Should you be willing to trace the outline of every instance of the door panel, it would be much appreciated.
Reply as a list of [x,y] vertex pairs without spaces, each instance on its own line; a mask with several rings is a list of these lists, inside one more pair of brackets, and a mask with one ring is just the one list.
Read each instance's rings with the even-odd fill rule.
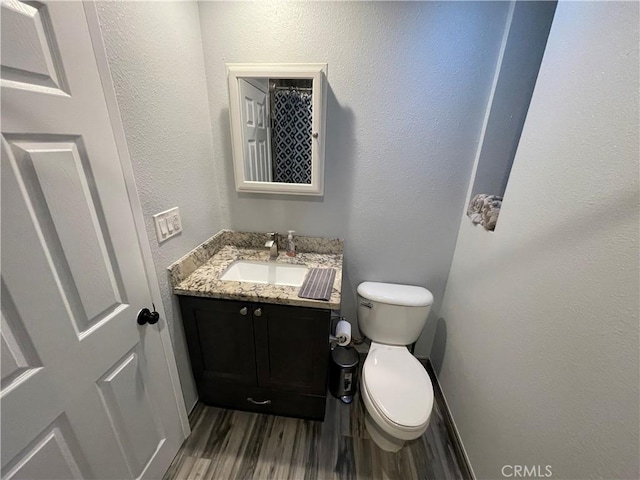
[[153,326],[137,326],[137,310],[152,304],[129,199],[94,54],[82,2],[32,2],[2,1],[2,64],[0,83],[2,90],[2,254],[2,388],[2,477],[15,478],[129,478],[162,476],[184,438],[159,329],[166,328],[164,320]]
[[[112,255],[113,249],[108,237],[104,235],[106,221],[103,213],[95,207],[99,201],[92,177],[89,163],[86,158],[82,159],[76,141],[45,142],[31,141],[13,141],[8,137],[9,143],[15,159],[19,181],[25,185],[25,192],[33,208],[39,228],[46,237],[47,248],[57,269],[57,274],[65,288],[66,295],[71,304],[75,330],[80,334],[123,307],[122,282]],[[82,237],[76,234],[83,231]]]
[[26,4],[18,1],[3,1],[2,17],[1,42],[15,47],[2,50],[2,78],[17,84],[45,87],[63,92],[64,88],[64,76],[48,14],[47,7],[41,4]]
[[134,478],[138,477],[164,439],[159,426],[154,419],[153,410],[145,384],[138,348],[128,353],[122,361],[117,363],[111,371],[106,374],[104,378],[97,382],[104,402],[105,408],[114,428],[114,432],[119,440],[124,451],[128,466]]
[[211,380],[215,379],[256,386],[256,379],[253,323],[252,325],[250,303],[224,300],[202,299],[190,297],[180,297],[185,332],[188,343],[194,376],[197,381],[202,378]]
[[41,480],[54,480],[81,479],[90,477],[90,470],[65,417],[61,415],[35,439],[15,461],[4,478],[8,479]]
[[303,393],[325,395],[327,365],[329,352],[329,333],[330,311],[298,307],[288,307],[273,305],[260,305],[262,315],[254,317],[254,324],[259,387],[278,388]]
[[5,286],[3,281],[0,292],[1,308],[1,331],[2,343],[0,348],[1,356],[1,375],[0,392],[13,388],[37,372],[42,365],[35,349],[25,329],[21,319]]

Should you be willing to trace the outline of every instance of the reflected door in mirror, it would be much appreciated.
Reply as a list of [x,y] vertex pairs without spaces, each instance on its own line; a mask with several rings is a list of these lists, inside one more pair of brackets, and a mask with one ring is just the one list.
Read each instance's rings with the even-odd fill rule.
[[249,181],[256,181],[269,182],[273,180],[273,169],[271,160],[270,135],[269,123],[267,117],[267,87],[263,79],[239,79],[239,89],[243,106],[242,110],[243,140],[243,152],[245,167],[245,179]]

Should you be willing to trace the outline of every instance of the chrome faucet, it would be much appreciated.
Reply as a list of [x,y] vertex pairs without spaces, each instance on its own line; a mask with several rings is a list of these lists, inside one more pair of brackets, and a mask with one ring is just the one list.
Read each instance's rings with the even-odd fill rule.
[[269,261],[275,261],[278,256],[278,247],[277,240],[278,234],[274,232],[275,233],[268,233],[268,239],[266,243],[265,242],[265,247],[269,248],[270,256]]

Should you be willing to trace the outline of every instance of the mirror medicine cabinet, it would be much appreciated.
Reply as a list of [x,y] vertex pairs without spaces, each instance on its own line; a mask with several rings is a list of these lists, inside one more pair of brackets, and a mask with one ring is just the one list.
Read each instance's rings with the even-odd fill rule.
[[229,90],[229,106],[236,191],[241,192],[308,195],[324,195],[324,175],[327,63],[311,64],[226,64]]

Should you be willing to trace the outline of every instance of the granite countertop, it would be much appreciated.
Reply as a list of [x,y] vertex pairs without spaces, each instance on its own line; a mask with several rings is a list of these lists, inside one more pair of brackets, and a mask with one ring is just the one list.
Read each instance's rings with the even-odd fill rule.
[[294,257],[288,257],[282,250],[274,262],[281,263],[304,265],[310,268],[336,268],[336,274],[331,296],[329,301],[308,299],[298,297],[299,287],[221,280],[220,277],[232,262],[239,260],[269,261],[269,251],[263,247],[266,235],[223,230],[169,267],[173,294],[182,295],[246,301],[327,309],[339,309],[341,300],[342,262],[342,241],[334,239],[325,239],[314,237],[298,237],[298,254]]

